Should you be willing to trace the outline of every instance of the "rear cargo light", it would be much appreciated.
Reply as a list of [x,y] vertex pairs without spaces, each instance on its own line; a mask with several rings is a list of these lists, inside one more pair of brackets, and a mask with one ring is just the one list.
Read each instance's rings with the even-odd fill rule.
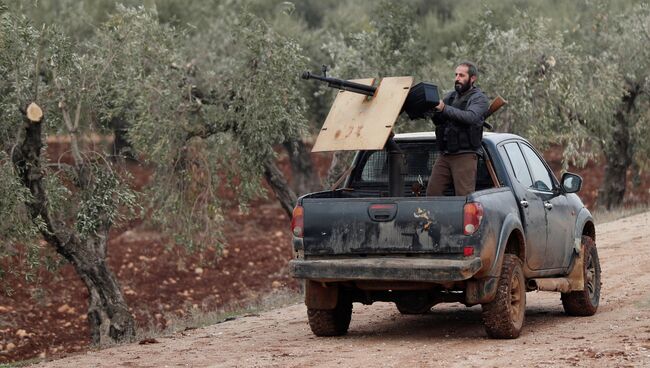
[[370,218],[374,221],[381,222],[385,222],[392,221],[395,217],[397,213],[397,204],[393,203],[379,203],[377,204],[371,204],[368,208],[368,214]]
[[463,229],[465,235],[471,235],[475,233],[478,229],[481,223],[483,216],[483,209],[481,204],[476,202],[465,204],[464,209],[464,220]]
[[395,209],[396,205],[394,204],[372,204],[369,208],[372,210],[391,210]]
[[303,207],[298,205],[294,208],[292,216],[291,226],[291,230],[294,236],[301,238],[303,237],[304,223],[304,211]]

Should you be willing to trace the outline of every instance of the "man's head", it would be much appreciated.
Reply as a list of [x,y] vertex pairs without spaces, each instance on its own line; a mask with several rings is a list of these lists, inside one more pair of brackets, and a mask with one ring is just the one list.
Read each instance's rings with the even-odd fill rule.
[[473,86],[477,79],[478,70],[475,64],[469,61],[464,61],[459,63],[455,70],[455,83],[454,88],[459,94],[463,94]]

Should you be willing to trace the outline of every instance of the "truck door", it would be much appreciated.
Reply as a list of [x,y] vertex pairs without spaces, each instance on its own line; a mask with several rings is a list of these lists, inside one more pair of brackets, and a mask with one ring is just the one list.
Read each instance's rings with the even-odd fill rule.
[[543,199],[535,191],[531,190],[533,182],[528,166],[519,147],[518,143],[513,141],[506,143],[500,147],[500,154],[510,174],[512,186],[517,198],[526,237],[526,265],[533,270],[539,270],[544,268],[545,262],[545,251],[547,239],[546,219]]
[[570,213],[570,209],[565,195],[560,193],[557,189],[559,185],[556,179],[555,181],[551,171],[535,151],[531,147],[524,143],[519,143],[526,159],[533,178],[533,185],[531,189],[540,199],[543,203],[547,226],[547,235],[546,248],[543,265],[544,269],[555,269],[568,267],[571,246],[570,246],[572,230],[574,222]]

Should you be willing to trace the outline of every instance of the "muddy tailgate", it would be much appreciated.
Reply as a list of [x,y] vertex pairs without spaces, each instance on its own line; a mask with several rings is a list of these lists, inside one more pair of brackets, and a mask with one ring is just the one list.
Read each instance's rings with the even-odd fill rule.
[[313,199],[305,198],[302,203],[304,210],[304,247],[305,255],[386,254],[462,253],[467,237],[462,234],[464,197],[450,197],[430,199],[417,198],[337,199]]

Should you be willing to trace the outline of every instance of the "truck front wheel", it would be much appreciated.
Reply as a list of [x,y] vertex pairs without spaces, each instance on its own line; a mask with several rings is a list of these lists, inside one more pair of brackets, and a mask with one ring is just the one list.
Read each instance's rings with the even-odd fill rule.
[[352,302],[340,295],[336,307],[333,309],[320,309],[308,308],[308,319],[311,330],[317,336],[338,336],[345,335],[347,332],[350,324],[352,311]]
[[482,304],[482,317],[486,331],[489,337],[502,339],[511,338],[517,338],[521,331],[524,322],[526,303],[526,296],[525,281],[523,273],[521,260],[516,256],[512,254],[505,254],[501,273],[498,283],[497,293],[495,299],[491,302]]
[[597,250],[594,242],[592,238],[587,236],[582,236],[582,243],[584,255],[583,269],[584,275],[584,290],[565,293],[561,294],[562,303],[566,314],[573,316],[590,316],[595,314],[599,304],[601,284],[601,270]]

